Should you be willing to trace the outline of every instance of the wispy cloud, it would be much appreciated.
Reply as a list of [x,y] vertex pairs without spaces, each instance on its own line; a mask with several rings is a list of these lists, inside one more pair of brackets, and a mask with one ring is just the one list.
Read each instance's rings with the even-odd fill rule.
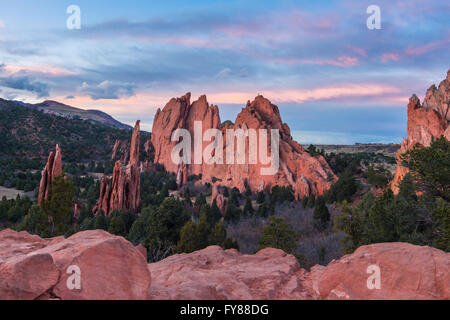
[[[305,90],[306,89],[291,89],[269,90],[259,90],[258,92],[266,97],[270,100],[277,103],[284,102],[290,102],[303,103],[309,101],[316,101],[333,99],[338,100],[353,97],[359,97],[378,96],[388,94],[397,93],[401,90],[393,86],[380,84],[369,84],[344,84],[337,86],[324,87]],[[243,103],[254,98],[256,92],[231,91],[233,92],[221,93],[213,93],[208,95],[209,99],[215,103]]]
[[127,97],[132,96],[136,93],[134,91],[137,85],[130,83],[123,83],[106,80],[96,85],[91,85],[83,81],[80,92],[87,94],[94,100],[105,99],[118,99],[121,97]]

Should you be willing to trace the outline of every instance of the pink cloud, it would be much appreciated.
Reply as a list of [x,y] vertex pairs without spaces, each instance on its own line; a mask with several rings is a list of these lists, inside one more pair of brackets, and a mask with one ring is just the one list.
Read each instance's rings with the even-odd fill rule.
[[10,65],[4,65],[3,70],[8,74],[13,74],[21,72],[28,73],[38,73],[45,74],[53,76],[62,76],[75,75],[76,73],[57,66],[47,65],[30,66]]
[[381,61],[384,63],[386,63],[390,61],[390,60],[395,61],[399,61],[400,59],[400,55],[395,53],[383,53],[381,57]]
[[357,47],[352,46],[348,46],[349,49],[358,54],[364,57],[367,57],[367,53],[365,49]]
[[341,56],[335,59],[326,59],[318,58],[310,59],[288,58],[274,58],[268,59],[273,62],[287,64],[304,64],[325,65],[329,65],[341,67],[350,67],[359,65],[359,60],[355,57],[345,56]]
[[[396,93],[400,91],[398,88],[392,86],[380,84],[369,84],[343,84],[338,86],[334,86],[311,89],[292,89],[270,90],[258,90],[258,92],[274,102],[292,102],[303,103],[308,101],[312,101],[334,99],[343,99],[355,97],[364,97],[377,96]],[[208,99],[214,103],[229,103],[242,104],[249,100],[253,99],[255,95],[255,91],[251,92],[233,91],[234,92],[208,94]]]
[[408,55],[415,56],[419,56],[429,52],[432,51],[439,49],[448,49],[447,47],[450,42],[450,38],[448,38],[444,40],[431,42],[424,45],[415,47],[409,46],[404,52]]

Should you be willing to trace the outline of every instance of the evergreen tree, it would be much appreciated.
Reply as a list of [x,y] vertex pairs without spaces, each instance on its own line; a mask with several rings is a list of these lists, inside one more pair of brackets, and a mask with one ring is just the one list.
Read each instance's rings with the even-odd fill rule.
[[256,202],[259,204],[261,204],[265,202],[265,195],[264,191],[259,191],[257,194]]
[[245,207],[244,205],[243,213],[246,215],[253,215],[254,211],[254,208],[253,208],[251,199],[248,196],[246,199]]
[[53,181],[50,190],[48,200],[44,200],[43,205],[43,209],[48,215],[51,226],[50,230],[51,236],[57,236],[66,234],[69,230],[72,217],[72,206],[74,194],[74,184],[70,179],[64,176],[58,176]]
[[211,232],[211,228],[209,222],[208,224],[208,219],[206,213],[203,213],[200,217],[200,218],[196,226],[197,244],[196,246],[197,250],[202,249],[208,246],[208,238]]
[[123,218],[119,215],[115,215],[110,218],[108,232],[115,235],[123,236],[123,237],[127,236],[127,227],[125,222]]
[[307,207],[307,206],[309,198],[308,196],[304,196],[301,201],[302,206],[305,210]]
[[49,237],[50,235],[48,216],[42,208],[37,205],[33,205],[29,210],[27,215],[24,218],[22,222],[18,225],[17,230],[20,231],[26,231],[32,234],[38,235],[41,237]]
[[315,197],[312,193],[308,198],[307,207],[310,208],[314,208],[315,204]]
[[101,209],[97,214],[94,221],[94,229],[105,230],[105,231],[108,229],[106,217]]
[[227,237],[226,229],[225,229],[222,221],[220,221],[212,228],[211,233],[209,236],[209,244],[212,245],[218,245],[223,247],[223,245]]
[[190,253],[196,250],[197,250],[197,246],[198,242],[197,237],[196,228],[192,220],[189,220],[182,228],[180,232],[180,239],[178,243],[176,248],[176,252],[181,253]]
[[225,218],[225,221],[233,223],[237,223],[240,219],[242,213],[241,209],[237,208],[236,206],[232,204],[228,204],[225,215],[224,220]]
[[212,205],[211,204],[210,215],[209,213],[210,219],[208,220],[210,224],[211,225],[215,225],[220,219],[221,221],[222,216],[221,212],[217,205],[216,199],[214,199]]
[[328,227],[330,219],[330,214],[326,205],[323,197],[321,196],[320,195],[315,203],[315,206],[313,218],[313,222],[314,226],[318,231],[322,231],[326,229]]
[[442,200],[439,200],[436,207],[434,210],[433,219],[433,246],[437,248],[445,251],[450,253],[450,209],[449,204]]
[[268,217],[268,211],[269,211],[267,207],[266,203],[263,203],[259,206],[257,214],[261,217],[265,218]]
[[261,235],[259,242],[258,250],[269,247],[274,248],[280,249],[288,253],[293,253],[297,246],[297,242],[298,236],[294,230],[280,217],[271,216],[270,219],[269,225],[263,227]]
[[440,197],[448,202],[450,201],[450,142],[443,136],[438,139],[432,141],[429,147],[425,148],[417,146],[409,150],[401,156],[402,164],[409,169],[411,174],[416,181],[417,186],[419,190],[434,196],[436,197]]

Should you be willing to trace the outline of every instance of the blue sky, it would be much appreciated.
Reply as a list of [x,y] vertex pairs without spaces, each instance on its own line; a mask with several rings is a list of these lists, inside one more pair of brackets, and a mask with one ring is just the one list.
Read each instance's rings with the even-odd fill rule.
[[[421,99],[430,85],[444,79],[450,66],[450,5],[448,1],[243,1],[105,1],[17,0],[0,2],[0,97],[35,102],[51,99],[86,109],[101,109],[127,124],[141,118],[144,129],[151,130],[153,117],[158,107],[163,107],[170,98],[192,92],[193,98],[205,93],[210,103],[219,105],[222,120],[233,119],[248,100],[252,100],[257,94],[262,94],[279,106],[284,121],[288,123],[295,139],[302,143],[400,142],[406,134],[406,106],[409,97],[415,92]],[[373,3],[381,8],[381,30],[368,30],[366,8]],[[74,4],[81,8],[81,30],[66,29],[67,7]]]

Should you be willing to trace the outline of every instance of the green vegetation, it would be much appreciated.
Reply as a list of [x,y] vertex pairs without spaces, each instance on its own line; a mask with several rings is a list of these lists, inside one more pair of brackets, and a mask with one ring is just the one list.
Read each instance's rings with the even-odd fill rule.
[[[361,245],[382,242],[402,241],[420,245],[429,245],[449,252],[450,246],[450,207],[448,201],[450,180],[449,176],[450,154],[449,142],[443,137],[432,142],[429,148],[416,147],[402,155],[404,163],[410,170],[399,185],[400,192],[396,197],[389,188],[376,199],[371,193],[366,194],[361,202],[356,207],[351,207],[345,203],[342,209],[342,213],[335,219],[335,229],[344,231],[347,235],[345,239],[346,252],[351,252]],[[417,196],[417,191],[420,191],[420,196]]]
[[377,188],[385,187],[392,178],[391,174],[388,170],[381,166],[374,166],[370,165],[367,170],[367,179],[368,183]]
[[428,148],[415,147],[401,156],[402,164],[409,169],[417,184],[418,190],[424,192],[433,196],[442,198],[448,202],[450,199],[450,143],[443,135],[441,138],[434,140]]
[[328,227],[330,220],[330,214],[326,205],[324,198],[320,195],[315,203],[315,206],[313,219],[314,226],[318,231],[322,231],[326,229]]
[[297,242],[298,236],[294,230],[280,217],[276,217],[272,216],[268,225],[263,228],[259,242],[258,250],[269,247],[274,248],[280,249],[288,253],[293,253],[295,248],[297,247]]

